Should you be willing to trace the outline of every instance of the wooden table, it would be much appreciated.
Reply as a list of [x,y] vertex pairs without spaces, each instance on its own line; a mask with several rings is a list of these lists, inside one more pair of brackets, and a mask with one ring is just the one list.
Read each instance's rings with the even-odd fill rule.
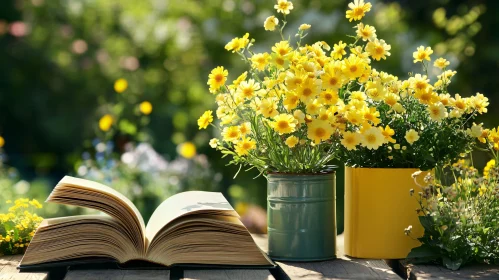
[[[272,270],[241,269],[223,270],[183,270],[179,269],[163,270],[74,270],[70,268],[66,271],[59,271],[48,273],[19,273],[16,267],[22,256],[12,256],[0,257],[0,280],[15,279],[21,280],[64,279],[68,280],[87,279],[119,280],[140,279],[200,279],[227,280],[231,279],[254,280],[309,279],[433,279],[499,279],[499,266],[489,266],[481,265],[465,267],[458,271],[451,271],[439,266],[429,265],[419,265],[415,266],[407,265],[404,261],[392,260],[357,259],[344,256],[343,251],[343,238],[340,234],[337,241],[338,247],[338,259],[331,261],[301,263],[291,262],[277,262],[278,267]],[[263,250],[267,249],[266,235],[254,235],[255,241]]]

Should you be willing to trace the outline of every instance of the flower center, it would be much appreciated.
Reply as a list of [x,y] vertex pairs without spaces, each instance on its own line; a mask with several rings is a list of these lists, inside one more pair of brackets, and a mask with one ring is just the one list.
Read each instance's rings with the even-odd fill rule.
[[335,77],[333,77],[329,79],[329,84],[333,86],[337,84],[338,83],[338,79]]
[[316,136],[319,138],[323,138],[326,134],[326,132],[324,128],[317,128],[315,132]]
[[280,129],[285,129],[289,128],[289,125],[287,121],[279,121],[278,124],[277,124]]
[[368,143],[373,144],[376,142],[376,136],[372,134],[368,134],[370,135],[367,135],[366,140]]
[[310,96],[312,94],[312,90],[309,88],[305,88],[303,91],[303,95],[306,96]]
[[222,74],[217,74],[215,77],[215,81],[218,83],[222,82],[222,81],[224,77]]
[[354,73],[355,72],[358,70],[358,67],[355,65],[351,66],[350,67],[350,72]]

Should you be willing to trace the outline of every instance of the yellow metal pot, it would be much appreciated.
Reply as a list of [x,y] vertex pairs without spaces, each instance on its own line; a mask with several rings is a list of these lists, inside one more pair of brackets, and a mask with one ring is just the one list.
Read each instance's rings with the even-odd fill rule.
[[405,258],[412,248],[420,245],[418,241],[404,235],[404,229],[412,225],[412,235],[416,237],[422,236],[423,232],[416,211],[418,204],[416,198],[408,193],[414,188],[416,195],[420,189],[415,183],[411,175],[419,169],[401,168],[357,168],[345,167],[345,227],[344,232],[345,254],[352,257],[361,258],[388,259],[400,259]]

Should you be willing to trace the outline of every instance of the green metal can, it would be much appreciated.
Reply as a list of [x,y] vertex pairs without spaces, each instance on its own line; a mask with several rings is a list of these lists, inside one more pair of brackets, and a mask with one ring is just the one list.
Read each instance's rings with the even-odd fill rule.
[[324,174],[310,175],[273,173],[267,175],[268,186],[267,191],[267,204],[269,255],[273,260],[294,261],[315,261],[332,259],[336,258],[336,241],[335,170]]

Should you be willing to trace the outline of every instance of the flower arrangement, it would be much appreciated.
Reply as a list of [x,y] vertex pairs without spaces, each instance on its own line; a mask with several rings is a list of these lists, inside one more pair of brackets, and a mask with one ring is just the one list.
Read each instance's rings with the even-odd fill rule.
[[[418,239],[423,245],[412,250],[407,258],[415,262],[423,262],[434,261],[441,263],[449,269],[456,270],[469,262],[490,263],[499,263],[499,222],[497,218],[499,214],[499,167],[494,160],[489,161],[481,176],[476,168],[467,165],[465,161],[461,160],[452,166],[457,181],[449,185],[444,185],[440,180],[434,180],[431,174],[426,176],[424,181],[430,184],[416,195],[420,206],[418,210],[420,214],[420,221],[425,230],[424,235]],[[411,225],[406,230],[406,234],[410,235]]]
[[[480,125],[473,124],[472,128],[467,131],[472,137],[476,137],[479,142],[485,145],[485,150],[490,152],[493,157],[485,166],[481,175],[474,166],[469,166],[467,161],[461,159],[451,166],[453,177],[452,183],[446,183],[430,174],[426,175],[424,180],[427,185],[416,196],[420,206],[418,210],[420,221],[425,230],[424,235],[418,239],[423,245],[412,250],[408,257],[414,261],[436,261],[444,264],[447,268],[455,270],[470,262],[489,263],[499,263],[499,152],[499,128],[485,129]],[[406,230],[406,234],[410,235],[411,225]],[[422,173],[417,173],[412,176],[416,179]],[[414,195],[413,190],[410,195]]]
[[[324,170],[328,162],[335,158],[343,160],[350,167],[410,167],[430,169],[439,164],[448,163],[473,147],[473,138],[466,131],[471,126],[470,119],[487,111],[488,99],[479,93],[472,97],[464,98],[457,94],[451,96],[447,88],[456,72],[448,69],[449,62],[442,57],[435,60],[433,66],[442,70],[434,83],[430,82],[428,71],[433,51],[430,47],[419,47],[414,54],[414,63],[420,63],[425,73],[412,75],[405,80],[374,68],[374,63],[386,59],[390,54],[391,46],[377,36],[375,27],[359,22],[355,27],[355,33],[344,42],[340,41],[330,45],[323,41],[303,45],[302,42],[311,26],[307,24],[300,25],[296,34],[296,43],[284,37],[283,32],[293,5],[289,0],[278,0],[274,8],[283,17],[269,16],[264,23],[265,30],[280,33],[280,40],[274,44],[269,52],[256,53],[251,49],[255,41],[249,34],[232,39],[224,48],[240,56],[250,68],[228,84],[228,72],[222,65],[213,69],[208,78],[209,89],[216,97],[217,106],[216,115],[220,122],[216,125],[221,131],[221,139],[215,138],[210,141],[210,145],[233,158],[230,164],[255,167],[261,172],[306,173],[316,173]],[[371,8],[371,4],[360,0],[349,3],[346,18],[350,21],[360,21]],[[213,111],[206,111],[198,121],[199,128],[204,129],[213,122]]]
[[[34,212],[35,209],[40,209],[43,207],[36,199],[30,200],[26,198],[20,198],[22,199],[17,199],[6,214],[0,214],[0,255],[8,255],[24,253],[38,226],[43,219]],[[12,201],[6,201],[7,204],[12,204]]]

